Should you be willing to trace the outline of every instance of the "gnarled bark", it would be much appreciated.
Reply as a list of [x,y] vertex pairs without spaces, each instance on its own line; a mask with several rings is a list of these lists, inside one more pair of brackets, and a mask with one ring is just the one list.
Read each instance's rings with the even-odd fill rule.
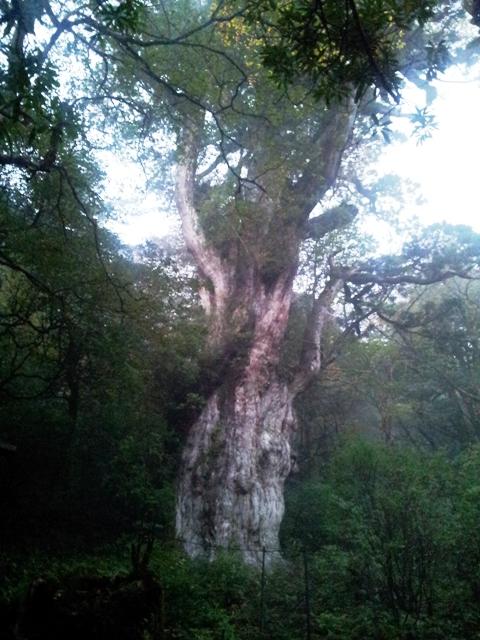
[[[309,213],[334,180],[353,125],[354,105],[349,103],[328,118],[317,136],[318,158],[306,162],[302,178],[294,183],[287,174],[274,193],[272,171],[264,173],[268,182],[260,185],[256,201],[249,192],[243,202],[258,208],[254,230],[248,227],[240,240],[219,248],[206,238],[196,207],[196,166],[199,125],[188,121],[180,140],[181,151],[177,174],[177,204],[182,220],[185,241],[196,263],[203,284],[202,302],[210,322],[209,346],[222,364],[221,373],[199,417],[191,427],[184,452],[178,485],[176,525],[177,533],[189,554],[214,556],[217,548],[238,548],[247,562],[256,563],[261,559],[262,549],[279,550],[279,530],[284,511],[283,486],[292,468],[291,446],[296,424],[293,401],[320,367],[320,339],[328,310],[341,285],[341,279],[332,277],[314,303],[299,368],[294,380],[282,380],[278,369],[289,313],[300,245],[305,236]],[[339,215],[337,225],[331,216],[313,227],[329,231],[345,224],[345,218]]]
[[210,398],[204,411],[192,430],[184,455],[182,476],[180,482],[177,507],[177,529],[189,554],[193,556],[203,553],[213,556],[219,547],[238,548],[246,560],[253,563],[260,561],[263,547],[273,550],[279,550],[278,534],[284,511],[283,485],[291,469],[291,449],[290,440],[295,427],[295,419],[292,408],[292,395],[287,385],[277,380],[269,382],[267,387],[259,386],[254,375],[246,375],[231,388],[215,392]]

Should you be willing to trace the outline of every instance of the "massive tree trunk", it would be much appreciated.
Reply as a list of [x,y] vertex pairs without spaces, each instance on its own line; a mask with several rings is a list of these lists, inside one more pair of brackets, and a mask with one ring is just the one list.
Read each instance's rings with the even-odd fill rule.
[[[238,548],[247,562],[259,562],[264,547],[271,551],[279,551],[279,530],[284,510],[283,487],[292,467],[292,439],[297,425],[292,402],[320,367],[320,338],[330,305],[342,282],[339,278],[327,277],[322,293],[315,299],[304,339],[304,346],[296,374],[287,380],[281,377],[278,367],[288,321],[300,245],[304,237],[310,211],[333,182],[353,123],[354,109],[351,103],[346,108],[337,110],[317,136],[317,143],[324,156],[313,170],[306,164],[300,180],[286,180],[274,193],[271,186],[264,181],[255,200],[249,192],[243,196],[243,206],[256,207],[253,227],[243,226],[243,237],[230,239],[220,247],[208,239],[199,218],[196,193],[200,181],[196,177],[200,125],[188,120],[180,140],[181,155],[177,173],[177,202],[187,246],[197,265],[200,278],[204,285],[201,298],[210,323],[209,346],[212,356],[210,369],[211,391],[201,414],[191,427],[184,452],[178,485],[176,523],[177,533],[189,555],[214,555],[219,548]],[[331,217],[324,220],[322,235],[335,228]],[[343,218],[336,226],[346,224]]]
[[232,387],[215,392],[210,398],[204,411],[192,430],[185,453],[178,497],[177,528],[188,553],[193,556],[203,553],[213,556],[219,547],[239,548],[246,561],[254,563],[261,560],[262,546],[272,551],[279,549],[278,534],[283,515],[283,484],[291,469],[290,441],[295,423],[292,407],[292,395],[287,385],[277,380],[272,380],[262,388],[251,374],[246,373]]
[[[251,563],[260,562],[263,547],[273,552],[279,551],[278,534],[284,511],[283,485],[292,468],[291,446],[296,424],[293,400],[319,365],[317,348],[305,350],[304,367],[291,382],[282,380],[277,372],[281,343],[286,328],[291,295],[291,281],[277,295],[275,290],[258,296],[263,302],[253,335],[245,353],[229,363],[220,386],[213,392],[199,418],[192,427],[184,453],[177,502],[177,531],[188,553],[193,556],[203,554],[214,556],[218,547],[238,548],[246,560]],[[328,307],[341,283],[337,280],[327,286],[323,294],[322,312],[317,315],[316,332],[320,333]],[[267,559],[271,560],[275,557],[270,553]]]
[[184,453],[182,473],[179,486],[177,513],[177,531],[184,541],[186,549],[191,556],[206,552],[212,556],[219,546],[240,548],[247,561],[254,562],[260,558],[262,546],[278,550],[278,533],[283,514],[283,484],[291,468],[290,440],[295,428],[295,421],[292,405],[294,394],[287,383],[279,379],[276,370],[280,353],[280,348],[286,327],[291,296],[291,276],[281,281],[269,292],[262,283],[258,283],[258,290],[250,292],[256,304],[254,325],[241,347],[243,351],[224,364],[221,383],[213,392],[199,418],[192,427]]

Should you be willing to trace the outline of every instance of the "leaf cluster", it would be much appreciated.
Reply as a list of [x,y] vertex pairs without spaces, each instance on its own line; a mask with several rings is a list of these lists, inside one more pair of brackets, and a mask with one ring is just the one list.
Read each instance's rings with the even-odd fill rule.
[[[272,0],[247,4],[246,18],[253,24],[260,25],[263,41],[262,60],[280,82],[288,84],[298,77],[308,77],[315,95],[330,101],[348,93],[354,87],[357,101],[361,98],[370,87],[374,86],[382,93],[398,101],[402,50],[405,45],[403,38],[407,32],[417,27],[422,27],[433,17],[436,1],[394,2],[390,0],[368,0],[357,2],[353,0],[341,3],[327,0],[315,2],[278,2]],[[432,74],[435,65],[431,63]]]

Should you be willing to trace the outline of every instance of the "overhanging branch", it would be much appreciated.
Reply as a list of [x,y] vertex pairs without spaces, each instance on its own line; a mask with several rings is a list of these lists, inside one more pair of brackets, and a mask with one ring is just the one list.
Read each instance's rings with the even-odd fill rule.
[[[429,285],[444,281],[453,277],[459,277],[463,279],[468,279],[472,280],[480,278],[480,276],[474,276],[468,271],[447,270],[441,271],[429,276],[418,276],[406,274],[402,274],[389,276],[361,271],[348,271],[349,275],[345,275],[344,280],[350,283],[358,285],[363,284],[394,285],[408,284],[419,285]],[[339,271],[343,274],[343,269]]]

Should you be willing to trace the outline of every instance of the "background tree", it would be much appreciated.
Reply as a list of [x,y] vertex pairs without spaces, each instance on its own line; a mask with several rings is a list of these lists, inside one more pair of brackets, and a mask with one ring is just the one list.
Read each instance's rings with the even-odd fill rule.
[[297,403],[300,418],[299,443],[299,458],[307,463],[304,472],[313,478],[323,467],[322,457],[327,459],[344,433],[362,433],[373,439],[381,437],[386,442],[408,443],[434,450],[445,446],[451,453],[460,451],[477,441],[476,347],[477,323],[476,280],[460,280],[455,278],[426,289],[414,286],[402,292],[401,296],[382,309],[376,307],[378,315],[363,321],[363,329],[358,336],[350,331],[339,350],[338,341],[340,335],[338,327],[325,346],[325,366],[319,376]]
[[476,335],[478,318],[477,291],[477,281],[452,281],[437,286],[419,295],[419,299],[397,313],[396,337],[392,336],[397,344],[398,353],[405,366],[404,395],[411,409],[400,422],[397,428],[409,437],[422,439],[432,447],[447,446],[455,449],[478,440],[478,400],[475,384],[478,364]]

